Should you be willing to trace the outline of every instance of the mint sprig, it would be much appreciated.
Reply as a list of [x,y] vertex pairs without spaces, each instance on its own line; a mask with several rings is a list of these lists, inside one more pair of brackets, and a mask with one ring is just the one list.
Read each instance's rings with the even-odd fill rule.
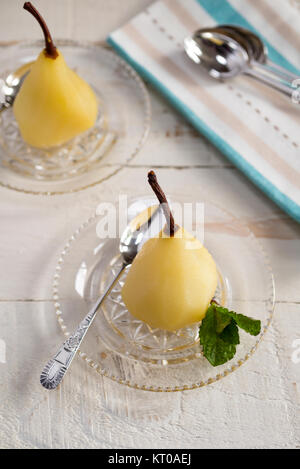
[[238,314],[214,303],[212,303],[208,309],[206,315],[201,324],[199,331],[200,343],[203,348],[203,354],[214,367],[225,363],[233,358],[236,352],[236,346],[240,343],[239,336],[239,327],[246,331],[248,333],[255,336],[259,334],[261,329],[261,322],[241,314]]

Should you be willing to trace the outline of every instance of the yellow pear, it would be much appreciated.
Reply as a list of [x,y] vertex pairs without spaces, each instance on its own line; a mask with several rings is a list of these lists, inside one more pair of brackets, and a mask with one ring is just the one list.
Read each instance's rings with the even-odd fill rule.
[[23,138],[28,144],[40,148],[47,148],[62,144],[92,127],[95,123],[98,111],[98,106],[96,97],[90,86],[72,70],[68,67],[60,51],[54,46],[51,36],[44,20],[30,2],[26,2],[23,7],[35,16],[44,31],[46,46],[37,59],[32,65],[15,100],[13,108],[15,117],[17,121]]
[[[169,226],[168,234],[163,230],[157,238],[150,239],[145,243],[136,257],[129,271],[122,290],[122,297],[126,306],[133,316],[147,323],[152,327],[173,331],[202,320],[216,291],[217,283],[217,271],[215,263],[212,257],[205,247],[195,238],[182,228],[177,228],[173,233]],[[151,180],[154,173],[150,171],[149,175]],[[167,208],[166,213],[170,218],[170,213]]]

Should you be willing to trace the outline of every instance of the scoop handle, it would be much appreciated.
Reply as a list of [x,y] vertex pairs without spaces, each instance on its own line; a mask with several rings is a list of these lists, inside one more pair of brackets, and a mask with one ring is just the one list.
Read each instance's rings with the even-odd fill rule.
[[254,61],[253,60],[245,72],[246,74],[251,76],[261,82],[273,88],[290,97],[293,103],[300,104],[300,78],[293,74],[283,74],[283,72],[259,63]]

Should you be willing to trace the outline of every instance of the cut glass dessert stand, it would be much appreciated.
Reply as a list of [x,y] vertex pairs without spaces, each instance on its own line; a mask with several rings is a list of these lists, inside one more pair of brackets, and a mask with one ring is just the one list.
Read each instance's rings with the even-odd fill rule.
[[[0,113],[0,185],[22,192],[33,194],[52,195],[79,191],[105,181],[115,174],[137,154],[146,139],[150,128],[151,114],[149,95],[141,79],[131,67],[113,52],[104,47],[91,44],[65,41],[56,41],[57,46],[61,51],[69,67],[74,70],[91,85],[99,101],[99,112],[97,121],[94,127],[65,144],[48,150],[36,149],[25,143],[21,136],[11,107]],[[10,74],[34,61],[45,45],[41,40],[33,43],[22,43],[0,49],[0,79],[5,81]]]
[[[262,326],[260,336],[254,337],[240,331],[240,344],[237,348],[236,356],[226,364],[214,368],[203,356],[198,336],[198,325],[195,324],[175,332],[152,329],[144,323],[134,318],[128,311],[122,301],[121,290],[126,274],[123,275],[103,304],[78,354],[92,368],[98,373],[118,382],[137,389],[160,392],[168,392],[200,388],[221,379],[238,368],[253,355],[269,326],[272,318],[274,303],[274,290],[273,277],[269,262],[260,244],[252,232],[232,215],[211,203],[205,202],[204,243],[215,259],[218,268],[219,280],[216,296],[217,301],[230,309],[261,320]],[[99,234],[105,221],[103,217],[95,214],[80,226],[66,243],[58,260],[53,283],[53,295],[56,317],[66,338],[76,327],[116,272],[120,259],[118,252],[119,239],[109,239]],[[132,199],[128,205],[128,219],[132,219],[146,207],[157,203],[155,198]],[[170,202],[192,202],[192,197],[169,197]],[[193,230],[201,233],[202,226],[193,226]]]

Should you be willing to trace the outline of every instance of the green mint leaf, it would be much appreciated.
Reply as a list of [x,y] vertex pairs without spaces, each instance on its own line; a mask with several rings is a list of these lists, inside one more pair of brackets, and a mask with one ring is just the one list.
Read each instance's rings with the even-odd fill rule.
[[214,303],[212,303],[208,309],[206,315],[201,324],[199,331],[200,343],[203,348],[203,354],[214,367],[225,363],[233,358],[236,352],[236,345],[240,344],[238,326],[248,333],[255,336],[259,334],[261,329],[261,322],[241,314],[238,314]]
[[240,343],[239,337],[239,333],[238,328],[234,320],[232,319],[231,318],[231,323],[226,327],[225,328],[220,335],[220,337],[224,342],[232,344],[237,345]]
[[[199,333],[200,338],[200,342],[203,348],[203,354],[213,366],[217,366],[225,363],[233,358],[236,352],[236,344],[228,342],[228,338],[230,334],[228,334],[229,330],[225,333],[225,337],[226,341],[221,338],[220,334],[217,333],[217,328],[218,320],[215,307],[210,305],[205,317],[202,322]],[[221,334],[224,334],[225,329],[226,329],[230,326],[228,324],[223,330]]]
[[230,313],[238,326],[246,332],[250,334],[251,335],[256,336],[260,333],[261,329],[261,322],[260,320],[256,320],[252,318],[246,316],[242,314],[238,314],[233,312],[230,312]]
[[238,314],[233,311],[230,311],[226,308],[220,306],[214,303],[213,305],[221,318],[222,316],[224,323],[230,316],[234,320],[239,327],[244,330],[251,335],[256,336],[260,333],[261,329],[261,321],[249,317],[242,314]]
[[220,313],[217,309],[218,308],[215,308],[216,320],[216,331],[219,335],[232,321],[232,318],[228,315]]
[[232,344],[228,344],[221,339],[217,337],[215,343],[208,343],[203,346],[203,353],[212,366],[218,366],[223,364],[231,360],[235,356],[236,352],[236,345]]

